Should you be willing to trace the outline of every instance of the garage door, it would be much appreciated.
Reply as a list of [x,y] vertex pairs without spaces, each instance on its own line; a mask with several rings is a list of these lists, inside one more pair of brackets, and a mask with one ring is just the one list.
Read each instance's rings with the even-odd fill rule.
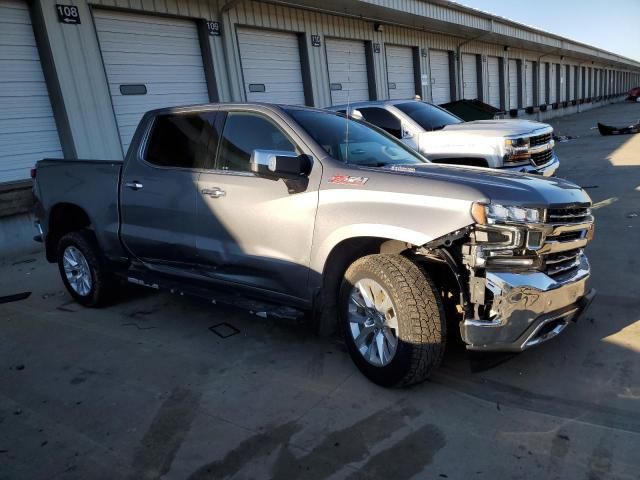
[[550,71],[548,79],[549,83],[549,103],[552,104],[557,101],[556,90],[556,68],[555,64],[549,64]]
[[165,107],[209,102],[201,52],[195,23],[187,20],[109,11],[96,10],[93,14],[123,149],[126,151],[141,117],[148,110]]
[[540,65],[539,86],[540,84],[539,93],[540,101],[541,105],[546,105],[548,102],[546,87],[546,83],[548,63],[541,63]]
[[332,104],[336,105],[359,101],[365,101],[370,99],[365,48],[364,42],[338,39],[326,39],[325,43]]
[[478,84],[477,61],[477,56],[470,54],[463,54],[462,59],[463,92],[463,99],[478,99]]
[[525,106],[535,106],[534,99],[534,69],[532,61],[525,61]]
[[448,51],[430,50],[430,71],[431,79],[432,101],[435,104],[441,104],[451,102],[451,93],[450,70],[449,55]]
[[239,28],[237,31],[245,90],[247,101],[253,101],[301,105],[305,105],[305,99],[298,39],[297,35],[293,33],[277,32],[261,30]]
[[410,47],[387,45],[385,47],[386,57],[388,86],[390,99],[408,99],[413,98],[416,94],[416,85],[415,78],[413,49]]
[[510,109],[518,109],[518,85],[519,81],[518,74],[517,64],[516,60],[509,60],[508,63],[509,92],[509,101]]
[[488,77],[488,103],[496,108],[500,108],[500,87],[499,58],[490,56],[487,61]]
[[0,0],[0,183],[21,180],[29,178],[29,173],[35,162],[44,158],[61,158],[62,154],[59,139],[36,45],[28,8],[24,2]]

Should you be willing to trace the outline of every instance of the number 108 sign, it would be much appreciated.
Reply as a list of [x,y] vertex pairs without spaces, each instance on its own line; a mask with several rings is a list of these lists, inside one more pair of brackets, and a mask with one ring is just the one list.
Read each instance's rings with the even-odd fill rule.
[[81,24],[80,17],[78,7],[73,5],[66,5],[56,4],[56,8],[58,16],[59,22],[69,24]]

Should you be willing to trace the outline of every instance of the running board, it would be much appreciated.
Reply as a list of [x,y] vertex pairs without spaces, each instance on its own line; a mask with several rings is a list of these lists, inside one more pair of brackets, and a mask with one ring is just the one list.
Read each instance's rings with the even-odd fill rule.
[[303,310],[289,306],[266,302],[239,295],[217,290],[184,283],[168,278],[159,278],[142,271],[130,270],[120,275],[129,283],[182,296],[189,296],[199,298],[213,304],[220,304],[232,306],[246,310],[255,315],[262,318],[271,318],[298,322],[302,320],[305,314]]

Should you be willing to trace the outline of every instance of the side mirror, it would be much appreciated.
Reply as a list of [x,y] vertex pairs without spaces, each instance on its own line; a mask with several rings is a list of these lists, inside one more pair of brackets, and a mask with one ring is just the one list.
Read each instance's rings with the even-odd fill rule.
[[255,149],[252,153],[250,160],[250,167],[252,172],[261,177],[277,180],[278,179],[293,180],[308,176],[311,172],[312,162],[310,157],[304,154],[298,155],[294,152],[284,151]]
[[351,109],[350,114],[349,112],[349,117],[356,120],[363,120],[364,118],[363,114],[357,109]]
[[404,139],[410,139],[414,137],[414,134],[406,124],[402,124],[401,127],[401,138]]

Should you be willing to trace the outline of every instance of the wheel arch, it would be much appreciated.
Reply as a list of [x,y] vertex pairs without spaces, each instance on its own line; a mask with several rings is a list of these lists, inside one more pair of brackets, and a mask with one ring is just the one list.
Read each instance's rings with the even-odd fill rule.
[[328,335],[336,331],[337,321],[337,299],[342,277],[349,266],[359,258],[367,255],[384,253],[389,254],[402,254],[415,248],[417,244],[394,238],[371,236],[353,236],[341,240],[332,247],[326,256],[320,270],[322,272],[319,293],[316,299],[316,312],[319,334]]
[[81,207],[72,203],[62,202],[53,206],[50,211],[48,218],[48,228],[45,245],[46,257],[49,262],[55,262],[57,259],[57,246],[59,241],[65,234],[83,229],[90,229],[93,223],[86,211]]

